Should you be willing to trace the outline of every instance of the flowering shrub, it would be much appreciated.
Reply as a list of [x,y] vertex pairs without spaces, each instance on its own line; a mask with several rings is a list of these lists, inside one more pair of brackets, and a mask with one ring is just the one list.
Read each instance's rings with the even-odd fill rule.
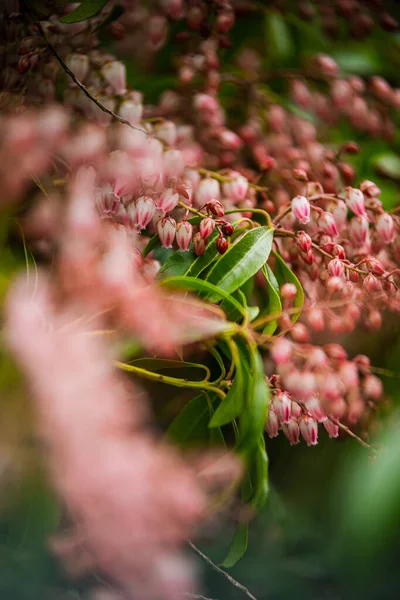
[[[319,434],[337,438],[341,430],[368,447],[368,428],[384,393],[367,355],[349,356],[343,341],[360,327],[378,331],[385,311],[399,312],[400,221],[395,208],[386,211],[377,182],[359,179],[352,159],[364,150],[352,141],[333,142],[331,132],[344,120],[352,131],[391,142],[395,134],[400,93],[381,77],[362,78],[343,73],[334,58],[317,52],[299,69],[267,69],[261,53],[249,45],[235,54],[234,62],[222,61],[237,19],[252,19],[254,12],[265,16],[267,35],[284,63],[285,19],[270,3],[166,0],[146,4],[132,0],[83,2],[78,5],[29,1],[8,3],[2,26],[7,54],[2,74],[0,164],[2,208],[16,213],[26,248],[41,262],[33,285],[22,276],[11,288],[6,303],[6,341],[32,388],[40,434],[47,445],[53,484],[65,503],[74,534],[54,541],[52,545],[76,574],[99,566],[125,593],[172,597],[190,587],[190,572],[181,556],[181,545],[205,517],[211,502],[240,494],[242,501],[259,511],[268,497],[268,461],[265,436],[285,435],[290,444],[317,445]],[[172,40],[177,45],[176,78],[152,104],[127,76],[129,59],[148,67]],[[166,440],[151,430],[147,394],[138,388],[140,378],[182,390],[165,426]],[[373,12],[339,0],[332,10],[320,10],[323,30],[334,36],[340,13],[350,19],[350,34],[359,39],[373,29]],[[246,524],[240,524],[224,565],[231,566],[243,554],[247,541]],[[397,30],[397,21],[381,8],[378,17],[384,30]],[[177,450],[194,446],[210,453],[184,459]],[[305,2],[297,7],[301,19],[313,18],[313,5]],[[241,102],[230,111],[231,89]]]

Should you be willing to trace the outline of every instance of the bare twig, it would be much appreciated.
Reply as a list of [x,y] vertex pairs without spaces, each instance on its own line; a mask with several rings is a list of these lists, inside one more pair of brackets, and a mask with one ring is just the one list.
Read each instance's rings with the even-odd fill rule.
[[192,598],[196,600],[214,600],[212,599],[199,594],[195,594],[187,592],[186,591],[185,596]]
[[225,571],[219,567],[206,555],[189,540],[188,543],[192,550],[197,554],[210,566],[216,571],[222,575],[234,586],[238,588],[242,591],[252,600],[257,600],[253,594],[244,586]]
[[143,128],[134,125],[127,120],[121,117],[111,110],[109,109],[93,96],[86,87],[69,68],[50,41],[48,39],[41,24],[37,19],[37,17],[28,3],[24,1],[24,3],[37,29],[50,51],[52,53],[63,69],[88,98],[104,112],[108,114],[118,121],[128,126],[132,129],[137,130],[149,135],[149,133]]
[[332,417],[328,417],[331,422],[332,422],[354,439],[364,447],[368,449],[373,452],[375,452],[374,448],[369,444],[367,443],[358,436],[348,427],[342,423],[338,420]]

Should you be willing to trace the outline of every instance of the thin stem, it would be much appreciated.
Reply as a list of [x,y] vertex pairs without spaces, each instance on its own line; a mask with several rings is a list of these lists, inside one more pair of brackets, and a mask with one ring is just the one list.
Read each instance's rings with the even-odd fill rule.
[[239,207],[235,209],[230,209],[226,211],[225,212],[226,215],[231,214],[246,212],[257,213],[255,214],[260,214],[264,217],[266,221],[269,226],[272,226],[272,222],[270,216],[265,210],[257,208],[241,207],[243,208]]
[[201,217],[202,218],[206,218],[207,216],[206,214],[202,213],[196,209],[188,205],[183,202],[178,202],[178,205],[179,207],[191,212],[196,215]]
[[276,225],[291,211],[291,206],[288,206],[272,220],[272,222],[275,226]]
[[337,425],[338,427],[347,433],[347,435],[348,435],[354,439],[364,447],[370,450],[375,453],[375,449],[369,444],[367,443],[358,436],[348,427],[336,419],[332,417],[328,417],[330,421]]
[[134,125],[127,120],[121,117],[111,110],[109,109],[93,96],[86,87],[69,68],[50,41],[48,39],[41,24],[36,15],[32,10],[28,3],[24,0],[24,3],[37,29],[50,51],[59,63],[65,72],[91,101],[95,104],[104,112],[108,114],[121,123],[127,125],[131,128],[142,132],[149,136],[149,133],[143,128]]
[[192,550],[202,558],[209,566],[222,575],[234,586],[238,588],[242,591],[252,600],[257,600],[255,596],[244,586],[225,571],[218,566],[206,555],[189,540],[188,543]]
[[113,361],[113,364],[118,368],[125,371],[134,373],[149,380],[155,381],[182,388],[186,388],[201,389],[211,391],[215,393],[223,400],[226,395],[222,390],[204,381],[190,381],[185,379],[168,376],[150,371],[130,364],[117,361]]

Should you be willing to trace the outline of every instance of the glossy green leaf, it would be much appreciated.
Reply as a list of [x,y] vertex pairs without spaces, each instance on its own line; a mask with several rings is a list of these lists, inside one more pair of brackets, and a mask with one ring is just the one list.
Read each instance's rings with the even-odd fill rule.
[[[188,275],[186,276],[198,277],[219,255],[216,248],[215,239],[219,233],[213,232],[209,240],[205,251],[201,256],[197,256],[192,249],[188,251],[177,250],[167,259],[160,269],[157,275],[157,280],[166,279],[167,277]],[[151,251],[158,244],[156,239],[154,244],[153,237],[146,247],[143,256],[148,255],[147,246],[149,246]]]
[[84,21],[98,14],[105,7],[109,0],[84,0],[76,9],[71,12],[60,19],[61,22],[67,24],[79,22]]
[[[282,305],[279,290],[279,285],[274,274],[268,265],[264,265],[262,272],[265,277],[268,289],[268,296],[269,294],[267,310],[263,311],[263,315],[278,313],[282,312]],[[266,325],[263,331],[264,334],[272,335],[275,331],[278,325],[278,320],[273,320]]]
[[222,567],[229,568],[233,567],[242,557],[245,553],[247,549],[248,541],[248,523],[240,523],[237,528],[233,538],[227,555],[224,560],[221,564]]
[[265,446],[265,441],[263,435],[260,436],[255,458],[255,475],[253,480],[254,490],[254,494],[251,503],[258,511],[264,506],[269,494],[268,471],[269,462]]
[[[296,276],[286,264],[282,258],[277,252],[273,251],[272,253],[275,258],[275,268],[274,272],[276,279],[281,287],[285,283],[291,283],[295,285],[297,290],[297,293],[294,299],[293,303],[293,307],[301,309],[304,303],[304,294],[302,286],[300,282]],[[292,315],[291,318],[292,322],[296,322],[300,315],[300,312]]]
[[[220,257],[206,277],[207,281],[217,286],[221,290],[230,293],[235,291],[239,288],[259,270],[265,263],[271,251],[273,236],[273,229],[266,227],[258,227],[244,234],[242,238],[236,243],[231,246],[225,254]],[[215,301],[216,295],[210,295],[210,301]]]
[[235,376],[231,387],[224,400],[221,401],[210,422],[209,427],[217,427],[229,423],[243,411],[244,403],[244,382],[243,371],[239,362],[235,367]]
[[209,282],[191,277],[186,277],[172,277],[162,280],[159,284],[160,286],[197,292],[202,296],[212,297],[217,301],[223,299],[231,310],[237,310],[244,318],[246,315],[244,308],[231,296],[229,294],[213,285]]
[[247,309],[248,314],[250,322],[252,321],[259,315],[260,311],[259,307],[257,306],[248,306]]
[[196,257],[186,272],[185,275],[193,277],[198,277],[212,262],[216,260],[219,255],[216,245],[215,241],[218,236],[218,232],[214,230],[209,239],[207,245],[205,252],[200,256]]
[[171,277],[182,276],[186,273],[193,262],[197,258],[193,251],[184,251],[178,250],[171,255],[165,262],[161,267],[157,274],[157,279],[160,280],[166,279]]
[[239,450],[244,453],[245,457],[248,459],[259,443],[259,439],[263,434],[266,417],[270,391],[265,379],[264,368],[262,357],[256,348],[251,350],[248,377],[248,381],[245,381],[245,389],[248,388],[245,408],[240,418],[239,426],[240,430],[240,438],[238,446]]

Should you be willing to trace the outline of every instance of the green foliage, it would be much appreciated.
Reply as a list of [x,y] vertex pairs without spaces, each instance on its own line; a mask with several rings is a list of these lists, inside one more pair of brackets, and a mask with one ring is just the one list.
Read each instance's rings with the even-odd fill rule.
[[304,294],[303,289],[300,282],[296,276],[277,252],[273,251],[272,253],[275,258],[275,271],[274,273],[277,281],[280,287],[285,283],[291,283],[296,286],[297,292],[293,302],[294,307],[299,309],[298,313],[291,315],[292,322],[296,322],[300,315],[300,309],[302,308],[304,301]]
[[83,2],[75,9],[71,12],[60,19],[64,23],[69,24],[84,21],[88,19],[97,15],[107,4],[109,0],[83,0]]

